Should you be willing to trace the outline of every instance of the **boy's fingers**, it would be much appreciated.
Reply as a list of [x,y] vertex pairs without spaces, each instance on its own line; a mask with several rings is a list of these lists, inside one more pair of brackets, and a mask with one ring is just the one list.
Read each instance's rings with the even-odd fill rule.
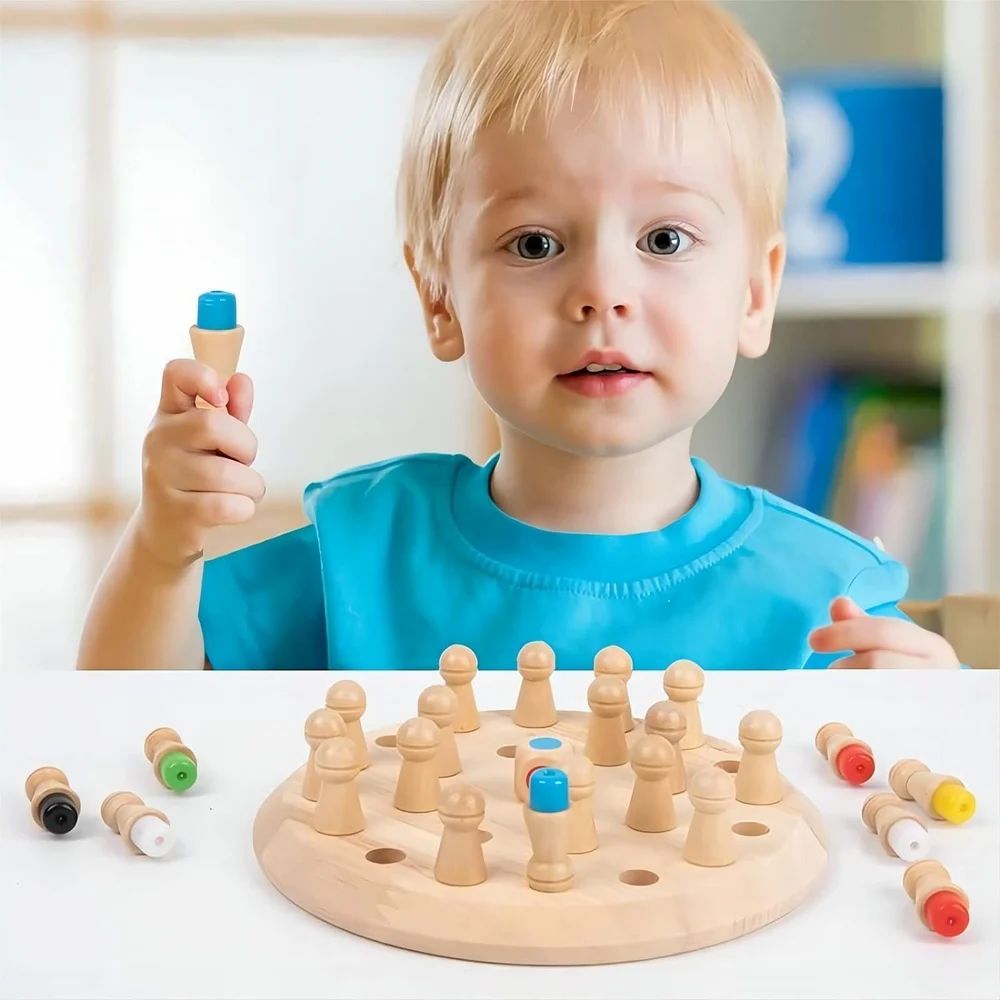
[[831,620],[835,621],[867,616],[865,610],[858,605],[853,599],[845,595],[841,595],[831,601],[829,610],[831,616]]
[[851,650],[857,652],[880,650],[890,650],[919,657],[926,654],[926,639],[922,629],[911,622],[900,619],[874,616],[845,619],[815,630],[809,636],[810,644],[815,651],[831,652],[841,650]]
[[227,385],[227,389],[229,398],[227,407],[230,414],[245,424],[248,423],[253,405],[253,384],[249,376],[242,373],[237,373],[232,376]]
[[865,651],[830,664],[830,669],[906,669],[922,667],[926,666],[926,660],[887,650]]
[[256,436],[247,425],[235,419],[224,409],[209,410],[192,410],[175,418],[163,432],[165,442],[189,452],[218,453],[250,466],[256,458],[258,444]]
[[163,373],[159,408],[161,412],[173,414],[185,412],[195,407],[195,399],[199,396],[207,402],[220,406],[225,404],[228,398],[225,389],[220,386],[218,377],[214,369],[193,359],[174,359],[166,365]]

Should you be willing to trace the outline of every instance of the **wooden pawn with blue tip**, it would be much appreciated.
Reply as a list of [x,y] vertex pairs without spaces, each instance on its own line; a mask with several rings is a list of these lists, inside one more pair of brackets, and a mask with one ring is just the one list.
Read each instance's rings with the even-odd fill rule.
[[528,800],[524,806],[524,815],[533,851],[526,868],[527,881],[532,889],[544,892],[560,892],[571,888],[574,874],[569,852],[569,781],[565,771],[555,768],[541,768],[531,773]]

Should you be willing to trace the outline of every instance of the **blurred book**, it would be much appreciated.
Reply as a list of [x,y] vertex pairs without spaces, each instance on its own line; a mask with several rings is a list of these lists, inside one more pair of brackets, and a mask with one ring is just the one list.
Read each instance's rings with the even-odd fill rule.
[[792,430],[781,436],[784,442],[774,464],[775,492],[788,500],[829,519],[868,539],[878,538],[888,554],[902,562],[910,571],[909,599],[934,599],[943,593],[945,490],[941,387],[838,371],[814,373],[801,387],[783,422]]

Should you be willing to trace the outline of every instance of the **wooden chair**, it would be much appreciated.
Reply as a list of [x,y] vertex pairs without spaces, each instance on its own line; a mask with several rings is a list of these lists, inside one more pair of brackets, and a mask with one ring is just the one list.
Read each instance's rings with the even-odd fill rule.
[[962,663],[974,668],[1000,668],[1000,595],[986,594],[952,594],[935,601],[899,601],[900,609],[922,627],[942,635],[951,644]]

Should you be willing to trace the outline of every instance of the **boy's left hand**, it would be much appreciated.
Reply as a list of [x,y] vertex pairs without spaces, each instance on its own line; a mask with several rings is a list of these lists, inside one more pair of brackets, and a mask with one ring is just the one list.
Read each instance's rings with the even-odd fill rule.
[[943,637],[906,620],[869,615],[850,598],[841,595],[830,604],[831,623],[813,630],[808,637],[813,651],[832,652],[852,649],[855,654],[832,663],[830,668],[956,668],[961,666],[954,649]]

